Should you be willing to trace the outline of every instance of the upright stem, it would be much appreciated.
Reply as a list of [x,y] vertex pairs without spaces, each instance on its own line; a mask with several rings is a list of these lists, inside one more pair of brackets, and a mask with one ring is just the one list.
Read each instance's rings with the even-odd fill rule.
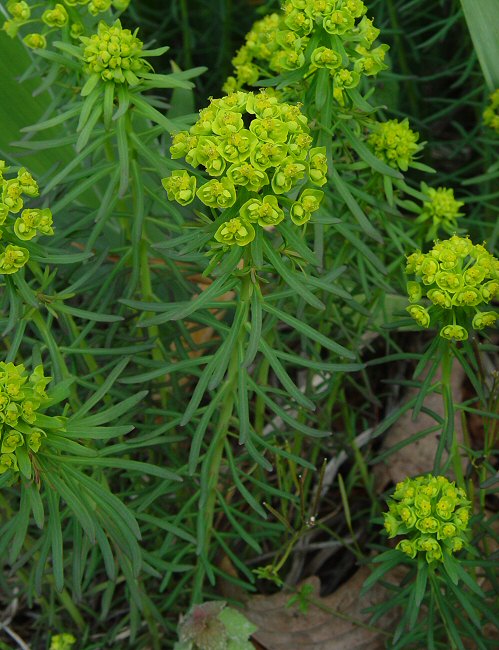
[[[201,495],[199,503],[198,534],[202,541],[198,545],[199,560],[195,577],[192,599],[194,603],[202,602],[202,593],[209,553],[214,520],[218,485],[226,440],[229,433],[230,423],[233,414],[238,380],[240,355],[239,348],[245,335],[245,329],[242,325],[238,337],[232,350],[226,378],[220,389],[223,393],[222,406],[215,429],[215,436],[210,445],[202,465],[200,481],[201,489]],[[250,276],[246,275],[242,280],[241,292],[239,298],[246,305],[242,306],[246,311],[246,319],[248,314],[251,285]]]
[[464,487],[464,478],[459,450],[455,425],[455,412],[452,395],[451,383],[453,359],[451,344],[446,341],[443,348],[442,361],[442,393],[444,405],[444,425],[443,434],[446,438],[451,440],[450,451],[451,460],[456,480],[459,486]]

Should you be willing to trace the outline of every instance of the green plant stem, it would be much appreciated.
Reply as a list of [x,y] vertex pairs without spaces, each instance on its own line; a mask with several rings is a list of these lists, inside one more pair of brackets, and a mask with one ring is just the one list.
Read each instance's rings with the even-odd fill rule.
[[206,573],[205,563],[209,562],[208,558],[215,511],[217,486],[223,457],[224,444],[228,434],[229,424],[233,413],[234,405],[233,391],[237,383],[238,363],[237,347],[229,364],[228,375],[223,389],[226,396],[217,424],[215,437],[204,461],[201,473],[201,482],[207,481],[202,492],[199,505],[201,524],[204,528],[204,540],[202,546],[198,549],[198,553],[201,557],[198,564],[194,582],[193,595],[193,604],[202,602],[202,589]]
[[[255,401],[255,412],[254,427],[256,432],[262,436],[265,423],[265,403],[262,397],[258,395]],[[270,367],[270,365],[267,359],[262,359],[258,373],[257,382],[259,386],[264,386],[268,385],[268,378]],[[273,340],[273,329],[269,334],[266,341],[271,347]]]
[[442,372],[442,377],[441,381],[444,406],[444,424],[443,435],[448,438],[450,431],[450,456],[456,480],[459,486],[464,488],[465,484],[455,425],[455,412],[452,395],[451,383],[453,359],[451,344],[446,341],[444,343],[441,362]]
[[[203,462],[201,473],[201,495],[199,503],[198,536],[203,540],[198,546],[198,552],[199,558],[195,576],[192,597],[193,604],[200,603],[203,599],[202,595],[203,585],[205,579],[214,520],[218,486],[223,457],[224,446],[227,438],[234,409],[239,370],[239,347],[242,343],[241,338],[245,336],[245,329],[243,324],[231,354],[226,378],[221,388],[224,398],[215,431],[215,436]],[[250,278],[247,274],[243,279],[239,299],[245,303],[246,319],[249,310]],[[199,526],[203,528],[201,536],[200,533]]]

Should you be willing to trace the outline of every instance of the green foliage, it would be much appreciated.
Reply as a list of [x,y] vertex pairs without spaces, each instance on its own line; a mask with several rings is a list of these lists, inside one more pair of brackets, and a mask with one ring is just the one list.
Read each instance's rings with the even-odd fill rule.
[[[301,580],[314,548],[325,549],[335,567],[329,577],[332,590],[378,551],[366,589],[381,579],[389,594],[373,611],[374,624],[394,607],[402,608],[388,647],[399,648],[490,647],[486,624],[495,624],[494,519],[486,513],[496,490],[495,450],[499,383],[489,371],[498,353],[493,327],[497,316],[497,146],[490,109],[481,119],[489,94],[476,57],[484,64],[488,36],[473,54],[460,3],[385,2],[286,0],[281,10],[270,1],[254,12],[241,2],[175,3],[65,0],[61,3],[9,2],[1,7],[8,19],[0,40],[0,61],[9,99],[0,110],[1,191],[0,322],[1,332],[0,605],[34,610],[28,624],[14,614],[0,634],[25,634],[30,647],[93,650],[112,647],[244,650],[255,628],[235,606],[256,591],[269,592]],[[392,495],[387,529],[406,536],[397,550],[380,537],[382,501],[371,466],[388,460],[402,448],[437,432],[433,472],[446,495],[429,495],[430,514],[401,493],[409,486],[430,490],[433,480],[412,476]],[[411,409],[429,415],[432,425],[389,448],[382,443],[385,431]],[[457,404],[450,387],[454,362],[465,370],[471,392]],[[455,418],[479,416],[484,430],[478,442],[467,428],[462,442],[454,430]],[[220,601],[220,584],[235,586],[234,608]],[[306,614],[311,593],[303,586],[292,599]],[[389,572],[400,563],[408,570],[399,584],[390,583]],[[27,251],[8,267],[9,245]],[[430,409],[424,399],[436,392],[442,412]],[[452,500],[452,523],[446,523],[445,499]],[[417,391],[402,403],[397,396],[407,388]]]

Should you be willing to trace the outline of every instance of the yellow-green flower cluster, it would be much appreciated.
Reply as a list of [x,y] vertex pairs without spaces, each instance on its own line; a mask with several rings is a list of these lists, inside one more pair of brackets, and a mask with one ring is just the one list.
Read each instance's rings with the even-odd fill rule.
[[63,633],[52,636],[51,641],[50,650],[71,650],[72,646],[76,643],[76,638],[71,634]]
[[45,389],[51,378],[45,377],[42,365],[36,367],[30,375],[22,364],[18,365],[11,363],[0,362],[0,475],[9,470],[15,472],[19,471],[19,464],[31,454],[36,454],[39,450],[46,433],[37,424],[37,412],[47,403],[48,399]]
[[24,44],[33,49],[44,49],[47,45],[47,33],[68,28],[72,38],[77,38],[83,33],[84,27],[80,14],[81,8],[85,7],[87,12],[94,16],[112,9],[120,12],[126,9],[130,0],[64,0],[47,7],[47,3],[36,3],[32,2],[9,0],[7,7],[10,17],[4,23],[2,28],[9,36],[14,37],[18,34],[19,29],[25,25],[40,24],[40,31],[28,33],[23,38]]
[[[379,34],[379,30],[373,26],[373,21],[365,16],[367,9],[362,0],[284,0],[281,14],[273,14],[255,23],[251,31],[247,34],[245,44],[238,52],[232,62],[234,66],[234,75],[227,80],[224,90],[229,91],[256,83],[261,76],[268,76],[269,72],[281,73],[299,68],[308,64],[312,73],[321,67],[327,69],[332,77],[334,97],[342,106],[345,102],[345,92],[354,88],[359,84],[362,75],[374,76],[387,67],[384,62],[386,53],[389,49],[387,45],[373,46]],[[309,53],[307,48],[312,36],[317,39],[317,46]]]
[[[29,251],[25,248],[17,245],[18,240],[27,241],[39,234],[48,235],[53,235],[51,211],[47,208],[24,208],[23,196],[36,197],[39,193],[38,185],[29,172],[24,168],[19,169],[16,178],[6,179],[3,175],[9,170],[4,161],[0,159],[0,239],[4,240],[6,246],[0,245],[0,274],[6,275],[15,273],[25,265],[29,258]],[[10,215],[18,215],[14,220],[10,219]]]
[[[238,51],[232,61],[234,68],[234,76],[228,78],[223,88],[225,92],[229,93],[246,86],[250,86],[257,82],[260,77],[265,75],[265,69],[278,73],[284,71],[283,64],[287,64],[282,58],[283,49],[277,39],[277,35],[284,30],[284,16],[274,13],[255,22],[250,32],[246,35],[245,43]],[[304,59],[300,43],[299,52],[296,57],[301,57],[298,67],[304,63]],[[291,59],[288,65],[292,65]]]
[[[285,219],[284,207],[288,210],[291,220],[297,225],[305,224],[319,207],[324,194],[320,190],[304,189],[296,198],[297,190],[309,181],[319,187],[326,183],[327,163],[324,147],[313,148],[306,117],[301,113],[299,107],[280,102],[275,96],[266,92],[255,94],[238,91],[223,98],[212,100],[208,107],[200,111],[199,119],[189,131],[183,131],[175,135],[170,150],[173,159],[184,158],[193,167],[201,167],[213,178],[196,189],[198,179],[184,170],[177,170],[162,181],[169,198],[185,206],[198,197],[206,207],[225,210],[235,206],[239,208],[235,214],[218,228],[214,238],[222,244],[243,246],[254,240],[256,224],[262,227],[275,226]],[[292,200],[283,196],[292,192],[296,199]]]
[[395,119],[384,122],[375,122],[372,127],[372,131],[368,137],[368,141],[377,157],[385,162],[392,167],[407,171],[415,155],[422,149],[422,145],[418,144],[419,134],[411,130],[407,119],[400,121]]
[[492,129],[499,134],[499,87],[491,94],[490,98],[490,102],[486,109],[484,110],[483,117],[484,124]]
[[[483,311],[479,309],[499,297],[499,260],[489,253],[483,245],[473,245],[470,239],[454,235],[449,240],[437,241],[428,253],[424,254],[419,250],[408,256],[406,273],[415,275],[417,280],[408,282],[407,288],[411,304],[406,310],[422,327],[428,328],[432,323],[441,325],[440,336],[447,339],[466,340],[470,329],[480,330],[486,327],[494,325],[499,316],[495,311]],[[425,295],[430,303],[429,309],[419,303]]]
[[452,235],[457,231],[457,219],[464,214],[459,209],[465,204],[455,199],[453,190],[444,187],[430,188],[424,183],[422,183],[422,191],[428,196],[429,200],[424,202],[422,208],[420,216],[416,219],[416,223],[425,223],[429,222],[429,228],[426,234],[426,240],[428,241],[436,238],[440,230]]
[[15,37],[21,27],[30,21],[31,15],[31,6],[25,1],[16,1],[10,0],[7,3],[7,10],[11,17],[4,21],[2,28],[11,38]]
[[388,501],[389,509],[384,515],[384,525],[390,539],[401,534],[406,537],[395,547],[413,559],[420,553],[424,553],[428,563],[443,561],[443,553],[452,554],[460,550],[466,545],[471,511],[470,504],[463,489],[458,487],[443,476],[428,475],[414,478],[408,478],[397,484],[395,491]]
[[118,19],[113,25],[108,25],[102,20],[99,24],[97,33],[89,37],[80,36],[83,46],[83,60],[85,64],[85,70],[87,74],[106,81],[136,85],[141,74],[151,69],[149,63],[141,57],[143,49],[143,43],[136,36],[138,29],[133,33],[128,29],[123,29]]

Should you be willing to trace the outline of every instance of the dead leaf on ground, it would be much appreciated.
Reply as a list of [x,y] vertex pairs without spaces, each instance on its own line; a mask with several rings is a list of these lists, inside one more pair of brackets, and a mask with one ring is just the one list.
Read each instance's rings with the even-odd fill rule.
[[[390,482],[396,483],[402,481],[406,478],[432,471],[441,431],[440,429],[418,440],[405,446],[391,455],[383,462],[376,465],[374,469],[378,491],[383,491]],[[387,433],[381,446],[380,453],[391,448],[415,434],[435,425],[435,419],[426,413],[420,412],[416,420],[413,420],[413,411],[412,409],[402,415],[396,423]],[[462,401],[463,396],[464,372],[460,366],[455,364],[451,379],[451,386],[454,403]],[[444,414],[443,395],[433,392],[424,399],[424,406],[443,418]],[[460,413],[456,412],[454,427],[457,434],[458,444],[463,443],[463,432]],[[409,390],[406,396],[406,401],[410,400],[418,394],[418,389],[414,388]],[[433,379],[437,382],[440,378],[441,374],[439,370]]]
[[[363,610],[385,600],[387,593],[383,587],[376,585],[364,596],[360,597],[360,591],[365,580],[370,574],[368,567],[362,567],[353,575],[351,579],[329,596],[320,599],[320,582],[318,577],[307,578],[302,584],[311,584],[314,590],[312,598],[318,605],[311,604],[306,614],[300,612],[297,606],[287,607],[291,594],[287,592],[282,592],[269,596],[253,596],[247,602],[243,614],[259,628],[252,637],[268,650],[380,650],[386,647],[386,637],[382,630],[389,629],[398,615],[397,611],[392,611],[378,621],[376,629],[367,627],[371,616]],[[396,569],[387,579],[396,583],[400,581],[403,569]]]

